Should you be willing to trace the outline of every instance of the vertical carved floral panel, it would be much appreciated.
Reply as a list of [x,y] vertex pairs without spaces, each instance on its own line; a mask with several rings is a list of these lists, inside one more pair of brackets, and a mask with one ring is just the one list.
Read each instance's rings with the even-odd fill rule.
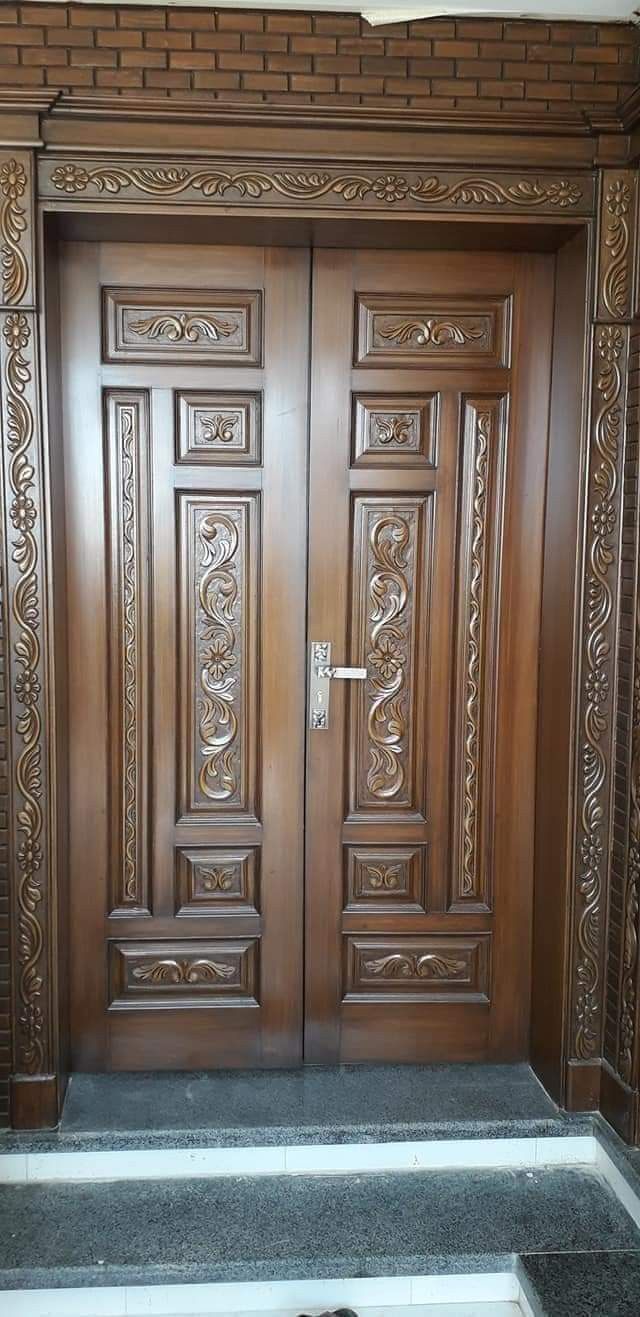
[[13,1071],[18,1077],[43,1075],[55,1069],[53,1057],[55,1026],[52,1008],[51,921],[52,916],[48,757],[45,533],[43,523],[43,475],[38,394],[38,355],[36,310],[34,302],[32,199],[32,162],[29,153],[0,153],[0,365],[2,392],[2,470],[5,531],[3,538],[10,701],[12,922],[13,934]]
[[578,770],[576,882],[573,960],[573,1007],[572,1056],[580,1062],[597,1061],[601,1053],[604,1000],[604,940],[608,886],[613,736],[613,693],[615,669],[620,543],[621,492],[629,332],[628,325],[607,323],[594,326],[592,342],[592,406],[587,501],[587,532],[584,575]]

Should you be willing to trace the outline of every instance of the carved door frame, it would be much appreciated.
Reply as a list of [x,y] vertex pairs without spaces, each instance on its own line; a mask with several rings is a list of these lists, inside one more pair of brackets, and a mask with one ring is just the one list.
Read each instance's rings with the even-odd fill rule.
[[597,122],[557,115],[534,125],[527,115],[475,117],[295,108],[207,109],[180,104],[3,93],[0,97],[0,369],[2,416],[0,662],[5,679],[0,685],[0,878],[8,882],[11,935],[11,1122],[19,1128],[55,1125],[65,1087],[65,979],[64,771],[59,736],[63,710],[55,679],[64,657],[57,640],[55,609],[56,515],[55,422],[45,381],[55,374],[55,355],[47,325],[45,214],[50,212],[92,215],[146,213],[318,219],[348,215],[363,221],[466,221],[478,226],[502,222],[587,227],[589,247],[583,412],[572,682],[572,766],[569,786],[571,854],[560,860],[567,880],[559,895],[568,918],[556,1007],[562,1018],[561,1038],[552,1058],[554,1096],[568,1107],[601,1107],[628,1138],[638,1138],[638,910],[640,898],[640,609],[638,605],[638,397],[640,346],[637,260],[639,112],[634,100],[620,117]]

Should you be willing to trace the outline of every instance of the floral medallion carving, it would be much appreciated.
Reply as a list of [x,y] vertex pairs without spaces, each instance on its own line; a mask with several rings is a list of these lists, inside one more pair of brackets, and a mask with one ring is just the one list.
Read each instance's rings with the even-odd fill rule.
[[636,204],[637,183],[632,173],[618,175],[606,173],[603,179],[603,196],[601,208],[600,279],[600,309],[603,316],[615,319],[623,319],[630,314],[631,304],[632,265],[631,234]]

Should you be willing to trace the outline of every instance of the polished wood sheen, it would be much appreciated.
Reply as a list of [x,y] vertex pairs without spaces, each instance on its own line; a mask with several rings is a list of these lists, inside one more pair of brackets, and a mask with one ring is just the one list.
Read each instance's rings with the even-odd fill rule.
[[290,1065],[302,1059],[303,797],[309,255],[297,250],[71,244],[63,249],[61,275],[68,588],[72,1063],[77,1070]]
[[309,583],[309,641],[331,641],[333,663],[367,667],[367,682],[332,682],[329,729],[310,731],[307,764],[306,1059],[313,1062],[516,1059],[528,1056],[533,874],[533,814],[541,557],[554,267],[545,257],[318,250],[315,254],[312,356]]

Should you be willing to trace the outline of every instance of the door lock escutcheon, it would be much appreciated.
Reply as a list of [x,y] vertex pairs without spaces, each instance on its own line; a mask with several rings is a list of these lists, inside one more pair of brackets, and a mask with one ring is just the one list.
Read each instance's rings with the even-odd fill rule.
[[309,725],[312,730],[327,730],[329,725],[330,697],[330,686],[332,679],[365,681],[367,677],[367,669],[363,667],[336,666],[331,664],[331,642],[311,642],[309,681]]

